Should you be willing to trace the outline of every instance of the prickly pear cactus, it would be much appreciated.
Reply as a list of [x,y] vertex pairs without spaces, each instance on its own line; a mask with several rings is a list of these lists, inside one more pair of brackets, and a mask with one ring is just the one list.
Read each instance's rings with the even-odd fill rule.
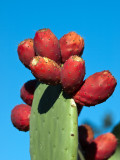
[[[11,119],[13,124],[18,130],[26,132],[30,130],[30,148],[31,160],[99,160],[105,160],[112,156],[116,149],[118,140],[113,134],[105,134],[98,137],[94,139],[94,132],[91,132],[90,133],[88,128],[84,126],[82,131],[78,130],[78,115],[81,110],[84,106],[94,106],[107,100],[112,94],[117,84],[117,82],[113,75],[107,70],[95,73],[84,80],[85,72],[85,61],[80,57],[83,53],[84,47],[84,40],[81,36],[74,32],[70,32],[66,34],[59,40],[57,38],[50,29],[43,28],[37,31],[35,35],[34,39],[28,39],[21,42],[18,46],[18,55],[20,60],[25,66],[25,67],[29,68],[36,79],[34,82],[32,81],[25,83],[21,89],[21,97],[27,105],[23,104],[17,105],[11,112]],[[119,147],[113,159],[119,156]],[[91,134],[92,133],[92,137],[90,140]],[[38,84],[36,89],[36,83]]]
[[[78,158],[78,121],[77,108],[75,104],[73,99],[71,99],[64,94],[60,85],[54,86],[49,86],[45,84],[39,84],[35,92],[32,108],[30,120],[30,148],[31,160],[62,160],[77,160]],[[83,160],[83,159],[81,154],[79,150],[79,159]]]

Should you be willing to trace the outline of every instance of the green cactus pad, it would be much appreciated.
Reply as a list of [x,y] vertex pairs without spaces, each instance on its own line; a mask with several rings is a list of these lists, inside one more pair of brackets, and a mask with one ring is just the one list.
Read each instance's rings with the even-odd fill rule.
[[50,86],[43,84],[39,84],[35,92],[34,97],[31,114],[30,121],[30,148],[31,160],[77,160],[78,158],[77,151],[78,153],[78,121],[77,108],[73,100],[68,97],[64,94],[60,85],[54,86]]
[[115,152],[109,159],[110,160],[119,160],[120,158],[120,123],[116,125],[112,132],[116,137],[118,139],[118,143],[117,148]]

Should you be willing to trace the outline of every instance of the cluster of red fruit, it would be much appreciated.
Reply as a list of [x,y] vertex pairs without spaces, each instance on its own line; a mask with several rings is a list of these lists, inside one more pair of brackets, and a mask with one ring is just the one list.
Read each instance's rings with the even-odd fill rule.
[[37,31],[35,35],[34,40],[30,39],[21,42],[18,47],[18,52],[19,58],[24,65],[31,70],[32,74],[36,77],[35,78],[44,83],[51,85],[56,85],[60,83],[61,83],[62,87],[63,87],[64,91],[71,95],[74,98],[75,102],[83,106],[92,106],[100,103],[105,101],[108,97],[110,97],[114,90],[116,85],[116,81],[115,79],[108,70],[100,72],[98,72],[94,74],[89,77],[84,81],[85,71],[85,62],[80,56],[82,55],[84,47],[84,41],[82,37],[76,33],[75,32],[71,32],[65,35],[59,40],[57,38],[51,31],[50,29],[44,29]]
[[[62,37],[58,40],[56,36],[52,33],[50,29],[41,29],[36,32],[34,39],[27,39],[21,42],[18,46],[18,55],[20,60],[27,68],[31,70],[32,74],[34,75],[36,79],[29,81],[22,86],[21,91],[21,97],[26,104],[17,105],[11,112],[11,118],[13,125],[17,128],[22,131],[29,131],[29,120],[33,98],[34,93],[37,81],[50,85],[55,85],[60,84],[65,92],[70,95],[79,106],[93,106],[97,104],[101,103],[108,99],[112,94],[114,90],[117,83],[116,80],[108,70],[98,72],[92,75],[85,80],[84,81],[85,71],[85,61],[81,58],[84,48],[84,41],[81,36],[74,32],[70,32]],[[115,150],[117,142],[114,136],[111,134],[110,136],[114,144],[111,153]],[[95,145],[92,143],[96,143],[97,140],[92,141],[89,145]],[[105,146],[108,146],[108,140],[106,140]],[[99,149],[98,145],[102,142],[97,142],[97,148]],[[87,146],[87,151],[89,151],[91,147]],[[102,160],[104,159],[97,158],[94,160]],[[92,151],[86,153],[86,158],[88,154]],[[105,156],[104,160],[108,158]]]

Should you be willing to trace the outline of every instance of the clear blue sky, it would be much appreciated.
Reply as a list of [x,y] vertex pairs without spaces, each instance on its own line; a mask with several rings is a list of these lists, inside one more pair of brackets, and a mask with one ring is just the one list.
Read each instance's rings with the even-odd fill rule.
[[84,52],[83,57],[86,63],[86,77],[96,72],[104,70],[110,70],[117,80],[118,84],[114,93],[105,103],[89,108],[84,108],[79,118],[79,125],[82,121],[86,120],[90,121],[94,123],[99,127],[101,126],[102,120],[106,113],[112,113],[113,115],[114,125],[120,121],[120,1],[118,0],[111,1],[98,0],[99,1],[94,0],[88,1],[90,0],[80,1],[82,0],[66,1],[47,1],[49,0],[43,1],[38,0],[30,1],[26,0],[26,1],[21,0],[21,1],[14,0],[8,1],[2,1],[0,5],[0,53],[1,57],[0,66],[0,75],[1,73],[0,87],[1,91],[0,92],[1,101],[0,110],[0,120],[1,124],[0,135],[0,158],[3,160],[30,160],[29,149],[29,132],[25,133],[21,132],[14,128],[11,122],[10,117],[11,111],[14,106],[23,102],[20,98],[20,89],[23,84],[27,81],[34,78],[28,69],[25,68],[21,63],[18,58],[17,51],[17,45],[23,40],[27,38],[33,38],[37,30],[43,28],[50,28],[53,32],[58,38],[71,31],[75,31],[83,37],[85,41],[85,48]]

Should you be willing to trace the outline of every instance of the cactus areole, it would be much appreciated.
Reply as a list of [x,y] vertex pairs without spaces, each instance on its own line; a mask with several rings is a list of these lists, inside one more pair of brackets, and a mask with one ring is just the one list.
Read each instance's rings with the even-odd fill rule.
[[[94,139],[94,134],[91,128],[87,125],[81,125],[78,130],[78,116],[82,110],[83,106],[93,106],[103,102],[107,100],[113,93],[117,84],[116,80],[108,70],[97,72],[90,76],[84,81],[85,73],[85,61],[80,57],[83,53],[84,47],[84,39],[79,35],[75,32],[70,32],[62,37],[58,40],[51,30],[45,28],[37,31],[33,39],[27,39],[23,41],[19,44],[17,49],[19,58],[22,63],[29,69],[35,78],[34,80],[29,81],[22,86],[20,93],[21,98],[27,104],[22,104],[15,106],[11,113],[11,120],[13,124],[18,130],[23,131],[30,131],[30,152],[31,160],[106,160],[105,158],[110,157],[115,151],[117,144],[117,139],[113,135],[109,134],[111,139],[111,144],[115,144],[110,148],[105,146],[109,146],[109,140],[104,143],[104,147],[102,147],[102,141],[98,136],[98,139]],[[95,149],[93,151],[90,147],[95,145]],[[106,138],[106,135],[101,136]],[[92,155],[95,150],[94,156]],[[90,159],[91,154],[92,158]],[[101,159],[98,157],[102,157]]]

